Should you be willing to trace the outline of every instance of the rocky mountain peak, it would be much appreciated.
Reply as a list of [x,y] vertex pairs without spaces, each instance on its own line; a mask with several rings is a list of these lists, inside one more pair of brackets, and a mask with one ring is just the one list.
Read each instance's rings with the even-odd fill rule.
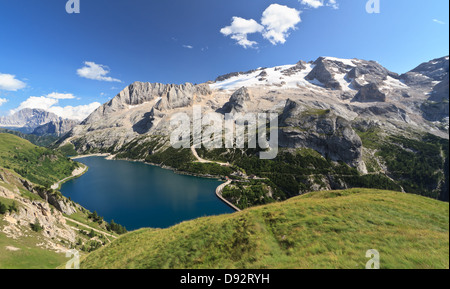
[[450,57],[446,56],[429,61],[421,64],[412,70],[400,76],[400,79],[410,86],[415,87],[421,87],[426,86],[428,87],[436,85],[436,83],[444,80],[446,76],[449,72],[449,58]]
[[436,59],[421,64],[417,67],[415,69],[411,70],[411,72],[420,74],[428,77],[434,80],[435,81],[442,81],[448,73],[449,71],[449,58],[448,56]]
[[251,94],[248,88],[244,87],[241,87],[241,88],[234,92],[227,103],[221,108],[223,109],[219,109],[218,112],[223,113],[236,113],[243,112],[247,110],[246,102],[250,101],[252,98]]
[[341,62],[333,60],[328,59],[323,57],[319,57],[314,63],[314,67],[310,73],[305,77],[308,80],[312,81],[316,80],[320,82],[325,88],[334,89],[342,89],[340,82],[335,79],[335,74],[346,74],[350,66]]
[[0,127],[13,128],[25,133],[31,133],[37,127],[52,121],[59,121],[61,118],[55,114],[41,109],[33,109],[27,108],[16,112],[10,116],[0,117]]
[[92,113],[82,124],[93,124],[110,114],[125,110],[148,103],[152,103],[157,110],[162,111],[189,106],[193,104],[194,99],[210,95],[212,92],[207,84],[202,84],[196,85],[189,83],[179,85],[175,84],[147,83],[141,82],[134,82],[123,90],[115,97]]

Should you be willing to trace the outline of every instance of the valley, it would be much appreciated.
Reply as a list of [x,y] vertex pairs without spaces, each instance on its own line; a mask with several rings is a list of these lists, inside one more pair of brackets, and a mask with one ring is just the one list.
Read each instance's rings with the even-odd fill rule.
[[[383,268],[448,268],[448,114],[448,57],[432,60],[401,76],[389,71],[374,61],[320,57],[316,61],[228,74],[207,83],[175,85],[134,82],[80,123],[72,123],[62,119],[55,119],[41,111],[23,111],[14,118],[2,118],[2,122],[13,126],[0,132],[0,199],[2,210],[0,225],[1,268],[62,267],[66,250],[75,249],[82,252],[82,268],[363,268],[364,251],[376,246],[387,256]],[[248,145],[252,138],[237,134],[233,141],[246,141],[244,147],[205,148],[205,136],[211,124],[195,121],[195,106],[203,114],[237,117],[242,114],[261,113],[278,115],[278,127],[266,126],[267,135],[278,135],[277,156],[272,159],[261,158],[266,149]],[[174,147],[170,141],[174,130],[170,118],[181,113],[190,119],[189,130],[194,132],[185,147]],[[264,128],[235,122],[236,132],[257,131]],[[219,127],[218,139],[226,141],[225,127]],[[26,133],[9,130],[19,124]],[[432,246],[436,254],[421,254]],[[197,132],[204,137],[200,146]]]

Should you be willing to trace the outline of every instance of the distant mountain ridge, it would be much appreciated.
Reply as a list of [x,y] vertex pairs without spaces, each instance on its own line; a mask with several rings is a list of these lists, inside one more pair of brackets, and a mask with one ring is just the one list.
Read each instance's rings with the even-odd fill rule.
[[62,118],[53,113],[40,109],[33,109],[27,108],[16,112],[13,114],[8,116],[0,117],[0,127],[16,130],[23,133],[32,134],[39,136],[51,135],[54,136],[61,136],[70,131],[73,127],[79,123],[78,121],[65,119]]

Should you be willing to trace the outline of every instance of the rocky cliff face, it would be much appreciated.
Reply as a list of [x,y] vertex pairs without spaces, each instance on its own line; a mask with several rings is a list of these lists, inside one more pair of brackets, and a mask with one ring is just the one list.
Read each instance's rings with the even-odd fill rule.
[[22,196],[21,191],[28,191],[28,187],[32,187],[31,183],[6,170],[0,168],[0,197],[14,201],[17,207],[17,211],[5,214],[2,218],[5,223],[1,232],[10,238],[16,239],[26,237],[27,231],[30,227],[30,224],[34,224],[37,220],[43,228],[42,235],[43,239],[41,245],[41,247],[59,252],[64,252],[69,249],[60,244],[62,239],[67,244],[76,242],[76,230],[66,224],[62,211],[56,210],[51,208],[50,203],[43,200],[31,199]]
[[[114,147],[119,148],[128,142],[137,137],[144,134],[159,134],[168,135],[168,118],[175,110],[191,107],[194,103],[198,103],[211,97],[212,92],[207,84],[194,85],[189,83],[181,85],[167,85],[156,83],[149,83],[135,82],[120,92],[117,96],[107,103],[100,107],[78,126],[73,129],[67,137],[80,151],[93,150],[102,150]],[[159,126],[161,119],[165,120]],[[79,138],[80,134],[84,137]]]
[[336,161],[343,161],[358,169],[362,172],[367,172],[365,165],[362,159],[362,143],[360,138],[353,129],[351,123],[343,118],[336,115],[330,110],[325,110],[311,109],[300,104],[294,101],[288,100],[283,112],[280,117],[281,136],[280,141],[280,146],[288,148],[308,148],[316,150],[324,156]]
[[230,98],[229,102],[227,102],[219,112],[224,113],[238,113],[247,111],[247,107],[246,102],[251,101],[251,95],[248,88],[244,87],[243,87],[234,92]]
[[386,102],[387,99],[386,94],[381,91],[379,86],[373,82],[362,87],[361,88],[356,95],[353,100],[359,102]]
[[62,136],[79,124],[79,122],[75,120],[64,119],[60,119],[58,120],[49,122],[40,126],[36,127],[32,133],[33,134],[39,136],[44,136],[48,135],[57,136]]
[[93,112],[83,123],[83,125],[93,125],[99,121],[104,122],[104,117],[107,117],[112,114],[147,103],[153,103],[156,110],[163,111],[192,105],[195,99],[210,95],[211,93],[208,85],[195,85],[188,83],[181,85],[167,85],[156,83],[149,83],[135,82],[126,88],[110,101]]
[[348,70],[354,66],[353,61],[350,61],[351,64],[348,63],[338,62],[322,57],[314,62],[314,67],[310,73],[306,77],[306,79],[312,81],[316,80],[320,82],[325,88],[336,89],[342,89],[341,83],[335,79],[335,75],[340,74],[346,74]]
[[441,102],[447,100],[448,102],[449,98],[449,75],[447,74],[442,81],[437,84],[433,89],[433,90],[429,99],[430,101]]
[[448,57],[444,57],[432,60],[428,62],[420,64],[419,66],[414,69],[410,71],[410,73],[417,74],[427,77],[433,80],[434,81],[440,81],[444,80],[447,75],[448,77],[449,67],[449,57],[447,56]]
[[443,57],[420,65],[403,76],[406,82],[415,87],[432,87],[429,97],[421,106],[424,118],[430,121],[437,121],[445,123],[448,128],[449,106],[449,57]]
[[55,192],[47,190],[41,187],[38,187],[34,185],[27,180],[20,178],[18,178],[19,183],[21,184],[23,188],[27,190],[27,191],[40,197],[44,200],[49,204],[53,206],[60,212],[67,215],[71,215],[77,212],[77,208],[82,208],[74,204],[69,201],[61,196],[60,196]]

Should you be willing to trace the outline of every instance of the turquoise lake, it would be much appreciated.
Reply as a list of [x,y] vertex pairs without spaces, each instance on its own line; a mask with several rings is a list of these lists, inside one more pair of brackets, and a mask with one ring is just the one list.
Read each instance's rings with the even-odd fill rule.
[[216,197],[215,189],[222,183],[216,180],[176,174],[172,171],[142,163],[116,160],[107,160],[103,157],[87,157],[76,160],[90,167],[88,171],[82,176],[64,183],[61,189],[63,195],[70,198],[92,212],[96,211],[101,216],[108,222],[112,220],[126,227],[129,231],[145,227],[156,228],[166,228],[184,221],[200,217],[230,213],[235,211]]

